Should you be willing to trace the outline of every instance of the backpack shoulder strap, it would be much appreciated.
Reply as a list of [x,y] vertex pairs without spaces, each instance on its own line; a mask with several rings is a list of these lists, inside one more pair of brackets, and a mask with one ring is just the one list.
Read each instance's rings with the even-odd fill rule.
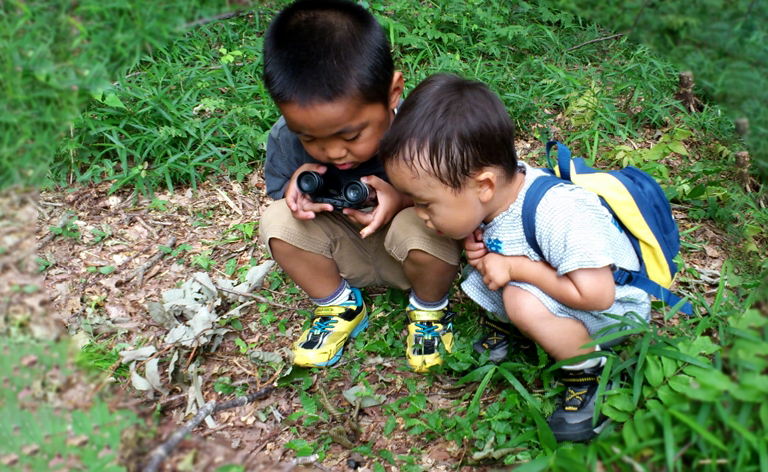
[[619,268],[614,273],[614,280],[617,285],[628,285],[636,287],[664,302],[669,307],[679,306],[679,311],[684,314],[689,315],[693,315],[693,311],[692,304],[686,300],[684,303],[682,298],[673,293],[668,289],[655,282],[648,277],[637,271],[630,271]]
[[[546,143],[545,149],[548,167],[549,166],[557,176],[567,181],[571,181],[571,153],[568,147],[558,141],[551,140]],[[550,153],[553,147],[556,147],[557,153],[557,166],[553,165],[550,157]]]
[[554,186],[564,182],[563,180],[554,176],[544,176],[535,179],[527,190],[523,204],[522,211],[523,228],[527,243],[538,255],[543,261],[544,257],[536,238],[535,221],[536,217],[536,213],[539,203],[547,191]]

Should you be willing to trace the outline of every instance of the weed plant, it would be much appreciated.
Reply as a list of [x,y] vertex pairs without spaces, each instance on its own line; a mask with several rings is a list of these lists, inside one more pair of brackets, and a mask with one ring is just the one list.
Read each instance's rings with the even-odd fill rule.
[[[706,297],[684,281],[697,279],[696,267],[682,267],[679,289],[694,301],[696,316],[683,319],[673,308],[656,306],[664,320],[650,325],[629,320],[626,333],[632,336],[609,357],[602,384],[612,377],[620,386],[600,397],[602,411],[615,421],[598,439],[587,445],[557,445],[544,419],[555,409],[557,367],[536,345],[515,351],[498,367],[472,355],[471,341],[477,336],[477,308],[469,302],[456,303],[458,343],[438,372],[425,376],[425,382],[436,382],[440,373],[475,386],[446,409],[434,407],[415,380],[404,380],[410,394],[386,405],[385,435],[401,428],[414,438],[412,453],[397,456],[364,443],[356,451],[376,459],[375,471],[390,463],[404,470],[421,470],[418,459],[429,442],[442,437],[472,453],[505,450],[498,462],[526,463],[515,470],[594,470],[599,462],[607,470],[768,470],[768,362],[768,328],[760,298],[768,287],[757,275],[765,273],[767,216],[759,201],[734,182],[735,153],[743,145],[715,104],[705,101],[702,113],[686,114],[675,99],[678,71],[647,49],[622,38],[585,44],[611,33],[572,15],[527,2],[434,1],[396,0],[387,2],[361,2],[376,13],[390,38],[397,63],[406,76],[407,92],[432,72],[451,72],[488,83],[503,98],[523,138],[535,144],[520,157],[534,164],[543,164],[540,141],[557,137],[599,168],[634,164],[659,178],[673,203],[694,224],[713,221],[731,230],[730,254],[739,261],[724,265],[715,297]],[[201,26],[170,45],[158,47],[102,94],[73,125],[51,170],[52,182],[111,180],[113,190],[128,186],[150,196],[159,189],[196,184],[215,173],[240,181],[263,162],[266,136],[279,114],[266,95],[260,78],[261,36],[272,12],[261,8],[253,15],[242,15]],[[357,338],[344,371],[351,382],[370,386],[362,361],[377,356],[402,359],[405,297],[398,291],[370,299],[374,308],[369,335]],[[309,371],[296,368],[281,383],[298,389],[305,409],[292,419],[304,418],[304,427],[318,421],[318,405],[307,390],[312,384]],[[295,439],[287,446],[301,454],[326,453],[330,442],[309,443],[301,438],[301,423],[295,423]],[[691,228],[683,227],[683,246],[688,255],[704,249]],[[278,328],[278,317],[265,309],[260,323]],[[247,237],[258,228],[242,226],[225,237]],[[203,267],[216,262],[202,254],[193,263]],[[228,274],[241,273],[236,264],[222,261]],[[285,283],[278,275],[269,279],[272,290]]]

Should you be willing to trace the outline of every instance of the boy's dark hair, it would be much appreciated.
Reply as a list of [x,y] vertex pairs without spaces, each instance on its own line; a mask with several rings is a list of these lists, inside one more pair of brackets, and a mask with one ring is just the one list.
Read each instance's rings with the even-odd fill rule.
[[300,0],[293,3],[280,12],[271,23],[265,35],[264,50],[264,82],[275,103],[296,103],[303,106],[315,103],[331,102],[343,98],[361,99],[365,103],[389,103],[389,93],[394,73],[394,65],[388,40],[382,27],[372,14],[356,3],[340,0]]
[[438,74],[431,76],[418,85],[409,95],[399,109],[396,118],[380,143],[379,156],[384,164],[396,159],[402,159],[412,168],[416,159],[432,175],[443,184],[455,190],[460,190],[468,178],[482,168],[488,166],[502,168],[509,177],[517,171],[517,161],[514,143],[514,125],[501,99],[483,83],[464,79],[453,75]]

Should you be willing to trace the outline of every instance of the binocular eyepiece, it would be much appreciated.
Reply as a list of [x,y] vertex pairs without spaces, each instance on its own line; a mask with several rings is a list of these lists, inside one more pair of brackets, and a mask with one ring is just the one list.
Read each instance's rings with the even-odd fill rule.
[[297,183],[300,191],[319,203],[329,203],[333,205],[335,210],[340,211],[344,208],[350,208],[359,209],[376,205],[377,201],[375,189],[358,180],[351,180],[342,185],[337,176],[322,174],[312,171],[304,171],[297,177]]

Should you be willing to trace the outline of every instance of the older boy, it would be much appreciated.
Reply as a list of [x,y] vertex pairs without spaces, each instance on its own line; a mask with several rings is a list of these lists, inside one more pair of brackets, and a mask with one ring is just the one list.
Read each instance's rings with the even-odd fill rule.
[[[337,0],[297,1],[283,10],[270,25],[264,40],[264,81],[283,117],[274,125],[268,139],[265,169],[267,194],[277,200],[262,216],[258,233],[279,265],[316,305],[311,326],[294,344],[295,364],[303,366],[327,366],[339,361],[346,340],[356,337],[368,324],[368,313],[358,287],[381,285],[411,290],[406,358],[413,369],[420,372],[440,363],[439,345],[450,351],[453,341],[447,295],[457,271],[460,249],[458,243],[423,226],[412,207],[412,202],[389,184],[382,166],[376,159],[379,141],[395,116],[403,90],[403,75],[394,69],[389,43],[380,25],[370,13],[355,3]],[[298,190],[297,175],[308,170],[334,175],[343,181],[358,178],[376,190],[378,203],[371,213],[345,207],[341,213],[330,204],[316,202]]]
[[[622,233],[596,195],[574,185],[557,185],[547,192],[536,209],[536,239],[545,257],[543,261],[527,243],[523,230],[523,202],[531,183],[546,174],[517,160],[514,144],[514,126],[501,100],[483,84],[452,76],[434,75],[423,82],[408,96],[381,144],[380,154],[392,184],[414,200],[417,213],[427,226],[464,242],[467,258],[474,269],[462,284],[463,290],[483,308],[515,326],[559,362],[597,350],[587,346],[598,331],[622,325],[608,314],[623,316],[634,315],[649,320],[651,304],[647,293],[631,286],[615,286],[612,271],[616,266],[636,271],[640,264],[628,238]],[[607,418],[601,415],[596,426],[592,426],[596,392],[606,357],[592,357],[580,363],[564,366],[562,380],[566,388],[561,406],[547,420],[557,440],[588,440],[600,432]]]

